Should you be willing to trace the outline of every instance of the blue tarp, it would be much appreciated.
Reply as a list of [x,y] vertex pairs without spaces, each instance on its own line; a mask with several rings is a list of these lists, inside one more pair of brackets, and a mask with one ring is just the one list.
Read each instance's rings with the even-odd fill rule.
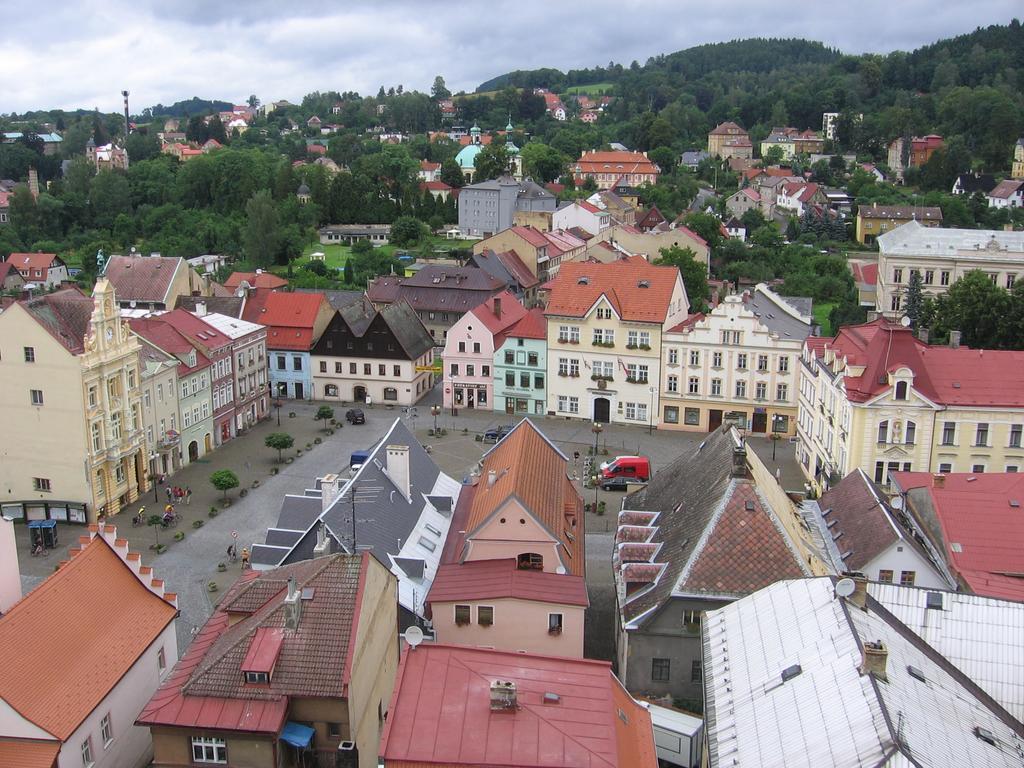
[[31,529],[55,528],[57,524],[57,520],[35,520],[37,521],[32,521],[27,525]]
[[294,722],[288,721],[280,735],[280,740],[299,748],[305,748],[309,746],[315,732],[314,729]]

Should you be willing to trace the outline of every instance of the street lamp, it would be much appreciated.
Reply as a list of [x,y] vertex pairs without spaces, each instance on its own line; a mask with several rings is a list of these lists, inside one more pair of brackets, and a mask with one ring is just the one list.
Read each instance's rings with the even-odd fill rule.
[[456,406],[456,397],[457,393],[456,378],[453,376],[451,379],[451,390],[452,401],[451,399],[452,416],[456,417],[458,414]]
[[[601,423],[595,421],[592,425],[592,432],[594,433],[595,437],[592,468],[597,468],[598,445],[599,437],[603,430],[603,427]],[[597,474],[595,474],[594,486],[595,490],[594,512],[597,513],[599,483]]]
[[650,386],[649,388],[651,400],[650,404],[649,417],[649,435],[653,433],[653,420],[654,400],[657,389],[655,386]]
[[280,412],[283,403],[279,400],[281,399],[276,399],[273,404],[274,409],[275,407],[277,418],[277,426],[281,427]]
[[442,410],[440,405],[435,404],[430,407],[430,412],[433,417],[434,421],[434,431],[436,435],[438,429],[437,422],[437,418],[441,411]]

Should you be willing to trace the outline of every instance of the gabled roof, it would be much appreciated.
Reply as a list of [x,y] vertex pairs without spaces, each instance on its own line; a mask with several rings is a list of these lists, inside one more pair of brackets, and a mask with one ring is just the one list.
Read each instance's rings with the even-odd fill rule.
[[582,576],[540,571],[519,569],[514,558],[493,560],[476,560],[463,563],[445,563],[439,567],[427,598],[429,603],[509,598],[540,602],[574,605],[585,607],[589,605],[586,584]]
[[[290,697],[347,698],[358,619],[358,608],[370,554],[353,555],[332,555],[269,571],[251,571],[235,584],[195,639],[188,652],[137,718],[138,724],[277,733],[282,726]],[[247,684],[242,670],[255,642],[265,640],[269,629],[281,633],[270,683],[258,686]],[[285,601],[291,577],[302,596],[297,630],[287,629]],[[255,600],[245,600],[250,592],[257,593]]]
[[[513,294],[506,290],[500,294],[493,295],[473,309],[471,313],[484,325],[494,338],[495,349],[500,346],[508,329],[514,325],[526,314],[526,310]],[[495,309],[497,305],[500,310],[500,314],[496,314]],[[494,303],[498,301],[498,305]]]
[[547,329],[546,319],[542,308],[536,307],[526,312],[505,334],[506,338],[517,338],[546,339]]
[[628,257],[604,264],[573,262],[563,263],[551,284],[549,301],[545,314],[576,317],[584,317],[601,296],[605,296],[623,320],[645,322],[663,322],[668,315],[669,307],[680,272],[674,267],[654,266],[641,257]]
[[516,284],[524,290],[535,287],[539,282],[538,278],[530,272],[529,268],[522,262],[515,250],[496,252],[490,249],[485,249],[480,253],[472,255],[472,263],[492,276],[509,285]]
[[179,270],[191,268],[181,257],[145,256],[132,256],[112,255],[105,266],[104,275],[113,287],[119,303],[131,301],[165,303],[173,301],[174,297],[167,295]]
[[503,281],[476,267],[455,267],[430,264],[409,277],[392,275],[377,277],[370,282],[365,294],[375,304],[388,304],[404,299],[416,310],[459,312],[465,312],[478,305],[493,293],[500,292],[506,287]]
[[471,541],[475,533],[511,498],[515,498],[558,543],[561,557],[567,572],[579,576],[585,574],[584,521],[582,511],[582,500],[568,476],[568,460],[529,419],[523,419],[510,433],[484,455],[481,464],[481,478],[477,486],[466,524],[466,539]]
[[84,339],[90,328],[90,321],[94,306],[93,300],[83,294],[76,286],[18,302],[25,310],[63,346],[73,355],[80,355],[84,350]]
[[28,271],[31,270],[39,270],[45,275],[48,269],[57,262],[56,266],[63,266],[64,262],[53,253],[32,252],[34,253],[12,253],[7,257],[6,261],[14,265],[20,270]]
[[864,219],[886,219],[928,221],[943,221],[943,216],[940,207],[910,206],[894,206],[874,204],[870,206],[864,205],[858,205],[858,216]]
[[845,358],[851,366],[864,367],[859,376],[852,376],[848,367],[843,370],[844,386],[848,399],[853,402],[865,402],[893,388],[887,376],[896,369],[906,367],[914,373],[912,388],[933,403],[947,405],[997,407],[1024,407],[1024,383],[1005,376],[1006,370],[1024,370],[1024,352],[999,350],[976,350],[964,347],[929,346],[915,336],[912,330],[882,318],[859,325],[843,326],[835,338],[815,349],[819,357],[823,348],[834,352],[837,366]]
[[1020,553],[1024,548],[1024,473],[951,473],[942,475],[938,483],[932,474],[923,472],[899,472],[892,474],[893,483],[906,494],[908,506],[943,552],[951,566],[972,591],[981,595],[1024,601],[1024,579]]
[[877,262],[865,263],[854,261],[849,261],[855,282],[867,286],[874,286],[877,284],[878,272],[878,266]]
[[0,287],[11,277],[14,277],[19,284],[23,285],[25,282],[16,266],[9,261],[2,261],[0,264]]
[[[522,768],[553,768],[557,766],[578,766],[582,768],[657,768],[650,713],[626,693],[606,662],[525,654],[446,645],[424,644],[403,654],[380,747],[381,759],[388,765],[423,768],[430,766],[516,766]],[[490,688],[495,679],[515,683],[517,707],[510,711],[490,711]],[[558,696],[554,701],[545,701],[546,693]]]
[[6,738],[0,737],[0,764],[8,768],[54,768],[57,764],[57,758],[62,746],[59,741],[32,741]]
[[1024,183],[1022,180],[1009,179],[1002,181],[997,185],[988,193],[988,197],[992,198],[1007,199],[1014,195],[1019,193]]
[[287,286],[289,284],[287,280],[269,272],[263,271],[257,272],[233,272],[224,282],[224,286],[234,292],[243,282],[247,282],[250,288],[265,288],[273,290]]
[[742,596],[782,578],[799,577],[808,573],[801,557],[779,522],[777,514],[748,477],[733,477],[734,452],[744,447],[737,433],[731,428],[712,431],[695,451],[682,454],[654,476],[648,486],[627,497],[620,515],[614,558],[622,622],[630,626],[677,594],[732,598]]
[[[202,319],[183,309],[177,309],[158,315],[159,321],[170,325],[193,344],[214,352],[231,346],[233,339],[228,333],[219,329]],[[255,324],[246,323],[251,329],[249,333],[258,329]]]
[[601,151],[594,150],[583,153],[574,166],[577,173],[589,174],[594,173],[616,173],[622,175],[639,173],[656,175],[660,173],[659,167],[647,157],[646,153],[626,151]]
[[[354,337],[361,338],[371,329],[376,321],[383,325],[402,349],[408,360],[416,360],[433,347],[433,341],[415,311],[403,300],[387,305],[378,311],[364,296],[358,301],[347,305],[337,311],[337,317],[346,325]],[[331,355],[330,351],[322,347],[324,336],[314,349],[314,354]]]
[[744,129],[734,122],[730,121],[727,121],[720,124],[710,131],[708,135],[747,135]]
[[313,337],[316,322],[322,307],[326,304],[323,294],[294,292],[287,293],[258,288],[249,298],[243,311],[243,319],[268,327],[267,338],[267,349],[308,350],[315,341]]
[[[171,325],[161,320],[160,316],[143,318],[133,318],[128,320],[129,326],[132,332],[167,354],[174,355],[178,360],[177,372],[179,376],[189,375],[211,365],[210,360],[190,343],[185,337]],[[195,365],[190,367],[185,361],[191,352],[195,352]]]
[[958,174],[955,184],[963,193],[970,194],[979,191],[987,193],[996,186],[996,182],[992,174],[972,173]]
[[[711,768],[730,766],[929,766],[954,768],[963,765],[1018,766],[1024,726],[952,663],[869,595],[865,611],[836,595],[832,577],[777,582],[745,598],[704,615],[702,630],[707,751]],[[886,652],[884,681],[860,668],[866,643],[878,643]],[[1007,637],[1004,648],[1015,642]]]
[[[125,676],[174,619],[178,610],[146,586],[102,536],[97,536],[0,618],[0,647],[18,652],[0,655],[0,699],[25,718],[62,741],[67,739]],[[73,634],[73,643],[68,644],[69,632]]]

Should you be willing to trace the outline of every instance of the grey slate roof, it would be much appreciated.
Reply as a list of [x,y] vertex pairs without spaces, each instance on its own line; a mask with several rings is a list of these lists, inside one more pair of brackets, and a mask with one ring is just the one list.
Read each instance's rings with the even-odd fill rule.
[[[813,331],[812,299],[800,297],[781,297],[764,289],[759,285],[745,302],[745,307],[754,313],[762,324],[783,339],[804,340]],[[807,323],[795,316],[794,312],[809,318]],[[785,307],[782,303],[790,305]]]
[[220,314],[239,319],[241,318],[245,302],[244,297],[234,296],[211,296],[207,297],[185,296],[178,296],[175,303],[174,309],[184,309],[190,312],[195,312],[198,304],[205,304],[207,312]]
[[294,292],[299,292],[320,293],[324,295],[330,305],[336,310],[340,310],[352,304],[360,301],[363,297],[364,293],[360,291],[334,290],[325,290],[305,288],[296,288]]

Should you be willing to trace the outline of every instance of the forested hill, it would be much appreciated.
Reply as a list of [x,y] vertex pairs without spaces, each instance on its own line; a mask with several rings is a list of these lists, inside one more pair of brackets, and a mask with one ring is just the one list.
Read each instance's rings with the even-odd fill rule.
[[146,117],[155,116],[182,117],[209,114],[213,112],[228,111],[232,109],[232,103],[223,101],[201,99],[195,96],[190,99],[178,101],[168,106],[158,104],[143,110],[141,114]]
[[638,73],[645,70],[670,72],[685,79],[698,78],[712,72],[768,72],[793,65],[809,63],[831,63],[842,54],[817,42],[800,39],[770,39],[756,38],[703,45],[649,59],[644,67],[635,62],[628,67],[613,63],[588,69],[574,70],[564,73],[556,69],[518,70],[495,77],[483,83],[477,88],[477,92],[487,92],[509,87],[543,87],[557,92],[569,87],[597,83],[618,83],[626,72]]

